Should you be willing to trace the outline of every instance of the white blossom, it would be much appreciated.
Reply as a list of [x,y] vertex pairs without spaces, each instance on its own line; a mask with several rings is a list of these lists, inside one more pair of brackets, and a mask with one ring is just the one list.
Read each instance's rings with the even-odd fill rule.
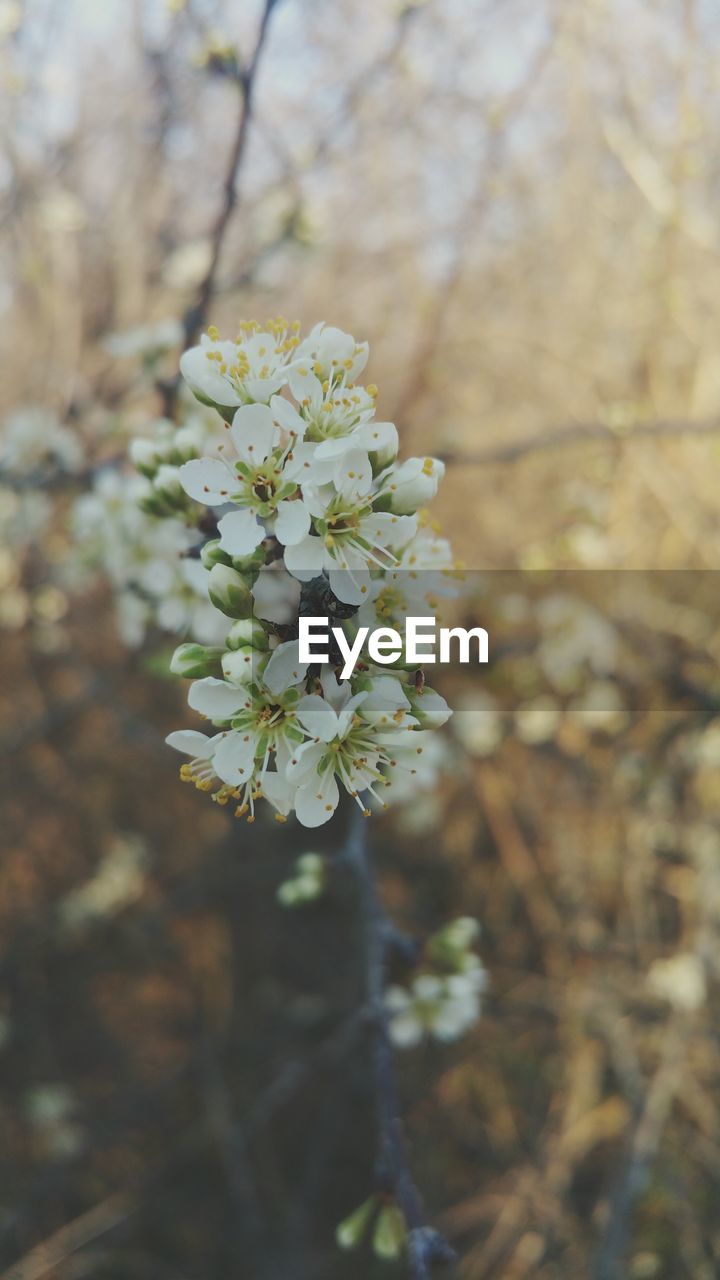
[[185,352],[180,361],[181,372],[191,390],[200,401],[226,411],[253,402],[266,404],[287,382],[289,361],[294,355],[297,340],[293,331],[297,328],[281,320],[271,322],[263,329],[251,322],[241,330],[235,341],[221,341],[216,329],[212,328],[201,339],[200,344]]

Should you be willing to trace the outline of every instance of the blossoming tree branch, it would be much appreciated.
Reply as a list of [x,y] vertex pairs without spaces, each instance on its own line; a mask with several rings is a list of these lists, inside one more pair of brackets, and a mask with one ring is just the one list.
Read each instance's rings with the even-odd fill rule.
[[[445,701],[404,654],[373,662],[371,654],[345,664],[352,638],[385,631],[434,612],[439,596],[452,593],[454,564],[450,546],[429,522],[425,506],[435,495],[445,468],[436,458],[399,459],[396,427],[376,417],[377,387],[358,383],[368,360],[368,345],[337,329],[320,323],[302,340],[298,325],[281,320],[243,324],[235,340],[223,340],[214,328],[181,357],[181,373],[192,397],[179,397],[181,425],[164,419],[129,447],[136,474],[112,470],[95,477],[95,492],[79,500],[75,516],[81,535],[104,535],[128,640],[139,644],[150,623],[186,634],[170,663],[174,673],[191,679],[187,703],[212,728],[180,727],[166,741],[186,757],[180,776],[251,823],[263,802],[282,823],[292,815],[306,828],[331,821],[344,791],[358,805],[347,853],[365,886],[368,928],[367,1003],[376,1025],[376,1084],[381,1135],[377,1190],[337,1228],[339,1245],[352,1248],[368,1235],[378,1255],[394,1258],[406,1250],[413,1276],[428,1275],[433,1263],[449,1256],[444,1240],[425,1226],[399,1128],[391,1046],[412,1047],[428,1035],[449,1042],[477,1020],[485,974],[473,948],[476,922],[462,918],[448,924],[410,955],[416,972],[410,987],[385,984],[387,940],[400,937],[378,904],[357,822],[435,782],[431,739],[451,713]],[[298,907],[323,891],[326,869],[317,854],[303,854],[277,895],[283,906]],[[333,622],[326,650],[318,660],[299,644],[303,621],[324,616]],[[118,533],[131,547],[124,567],[111,554]]]
[[422,505],[434,495],[444,467],[432,458],[397,461],[398,439],[394,424],[376,420],[376,388],[357,385],[369,349],[338,329],[319,324],[304,341],[281,319],[263,328],[253,322],[242,329],[236,341],[222,341],[215,330],[181,358],[181,372],[196,397],[219,412],[220,437],[207,440],[202,456],[187,459],[171,474],[146,451],[142,463],[150,484],[161,487],[165,504],[187,511],[187,498],[196,503],[198,525],[208,527],[207,509],[216,514],[216,535],[198,547],[211,605],[230,619],[223,646],[184,645],[175,653],[174,670],[199,677],[190,687],[189,706],[213,724],[211,735],[187,728],[171,734],[168,743],[191,758],[181,773],[220,803],[235,802],[237,815],[253,820],[258,802],[266,800],[282,821],[293,811],[304,826],[314,827],[330,820],[345,789],[367,814],[371,805],[386,806],[395,782],[423,781],[422,757],[428,733],[450,716],[445,700],[407,673],[364,664],[347,679],[338,679],[334,662],[316,663],[300,660],[298,619],[323,607],[335,618],[373,615],[379,627],[393,613],[406,614],[414,607],[402,583],[428,588],[423,573],[452,568],[450,547],[423,524]]

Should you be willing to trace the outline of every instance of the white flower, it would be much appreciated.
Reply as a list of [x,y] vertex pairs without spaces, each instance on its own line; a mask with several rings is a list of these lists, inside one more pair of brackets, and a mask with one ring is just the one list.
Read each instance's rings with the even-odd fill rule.
[[293,355],[297,342],[284,321],[272,322],[264,331],[252,322],[242,330],[235,342],[220,340],[216,330],[211,328],[198,345],[185,352],[179,361],[182,375],[197,398],[222,410],[231,410],[239,406],[254,402],[266,404],[287,382],[289,361]]
[[129,647],[137,647],[143,641],[147,628],[154,622],[163,630],[182,635],[189,635],[203,643],[219,643],[227,629],[227,621],[208,600],[208,572],[199,561],[188,557],[198,534],[175,518],[157,519],[140,509],[139,503],[147,493],[149,482],[141,476],[107,468],[95,477],[93,490],[76,501],[72,516],[73,529],[85,563],[102,568],[115,589],[120,636]]
[[353,695],[350,682],[338,683],[331,672],[325,670],[321,680],[323,695],[311,694],[301,699],[296,708],[296,717],[312,737],[294,751],[287,769],[287,778],[298,787],[295,803],[298,820],[306,826],[315,827],[329,820],[339,803],[338,781],[363,809],[362,793],[367,792],[380,802],[374,787],[385,784],[384,768],[412,767],[413,759],[422,748],[413,732],[416,721],[407,714],[409,705],[399,682],[391,677],[382,677],[360,692]]
[[131,357],[141,357],[151,360],[156,359],[178,345],[183,337],[183,328],[179,321],[171,318],[154,324],[138,326],[123,332],[108,335],[104,342],[106,350],[116,358]]
[[353,379],[364,369],[368,359],[369,347],[367,342],[357,343],[353,337],[339,329],[320,322],[313,328],[307,338],[297,346],[295,365],[303,367],[306,361],[316,376],[322,380],[345,377],[349,380]]
[[230,433],[238,457],[234,464],[224,458],[205,458],[189,460],[180,469],[181,484],[190,497],[211,507],[232,503],[240,509],[222,517],[218,525],[221,549],[234,556],[250,555],[266,536],[265,520],[280,542],[287,545],[299,542],[309,533],[310,513],[298,493],[297,476],[299,464],[289,447],[282,444],[270,410],[266,405],[254,404],[242,407],[235,413]]
[[72,472],[79,469],[83,461],[83,448],[78,436],[62,424],[56,414],[42,406],[29,406],[17,410],[9,415],[0,426],[0,467],[15,472],[47,463],[59,465],[63,470]]
[[[363,606],[369,624],[434,610],[435,597],[452,593],[452,557],[448,543],[422,524],[417,508],[433,496],[444,469],[435,459],[413,459],[396,466],[398,439],[394,424],[375,421],[377,388],[356,386],[369,349],[338,329],[320,323],[302,343],[284,321],[245,326],[236,343],[222,341],[214,328],[181,360],[182,373],[198,399],[220,410],[227,432],[219,444],[156,429],[154,442],[135,444],[132,451],[152,488],[141,500],[154,515],[178,514],[177,467],[184,496],[218,511],[217,537],[191,550],[210,571],[204,582],[213,604],[235,622],[210,658],[188,646],[175,664],[205,677],[191,684],[188,703],[220,731],[212,735],[171,734],[171,744],[192,757],[182,773],[221,803],[238,799],[237,812],[253,816],[255,801],[266,795],[282,817],[294,809],[301,823],[316,827],[332,817],[344,789],[365,809],[366,794],[380,800],[379,789],[402,797],[419,788],[433,789],[437,773],[431,730],[446,721],[450,709],[438,693],[366,665],[341,685],[328,665],[317,680],[298,659],[298,642],[288,641],[269,651],[275,637],[296,634],[297,615],[314,601],[327,600],[327,613],[350,618],[339,605]],[[156,596],[172,590],[167,566],[154,576]],[[206,513],[197,519],[197,540],[210,520]],[[304,593],[299,584],[326,578]],[[448,993],[459,971],[443,979]]]
[[376,457],[385,466],[397,455],[398,443],[397,429],[391,422],[374,422],[375,400],[365,388],[347,386],[344,381],[331,389],[306,367],[290,369],[289,384],[299,404],[297,409],[283,396],[274,396],[270,403],[279,425],[299,439],[318,444],[318,459],[337,459],[350,449],[361,449]]
[[[224,803],[231,795],[240,801],[237,813],[254,815],[254,801],[261,796],[269,799],[282,816],[288,812],[294,800],[294,785],[286,776],[290,755],[304,737],[296,715],[300,696],[299,687],[307,667],[299,662],[297,641],[278,645],[262,671],[262,663],[256,663],[251,682],[238,684],[212,677],[193,682],[187,699],[190,707],[227,731],[208,739],[199,734],[205,744],[198,751],[198,736],[189,739],[181,733],[169,735],[168,744],[195,757],[191,766],[186,766],[185,776],[202,789],[211,790],[217,778],[225,786],[218,791]],[[277,770],[271,771],[270,764],[274,761]]]
[[595,608],[579,597],[563,593],[555,593],[541,600],[536,609],[543,634],[538,653],[540,663],[546,675],[556,688],[564,690],[574,687],[587,666],[593,674],[601,676],[611,673],[616,667],[618,655],[618,635],[612,624]]
[[446,976],[426,973],[417,976],[409,989],[399,986],[391,986],[386,993],[386,1007],[388,1011],[390,1036],[397,1047],[413,1047],[429,1035],[440,1041],[449,1042],[458,1038],[478,1020],[481,1010],[481,996],[486,984],[486,974],[479,961],[474,956],[474,962],[465,973],[450,974]]
[[[385,568],[395,563],[394,551],[410,540],[417,531],[416,518],[373,510],[372,472],[367,454],[352,451],[333,466],[332,483],[313,484],[312,479],[302,482],[303,499],[312,518],[315,531],[286,550],[285,563],[289,571],[301,581],[308,581],[327,570],[333,592],[342,602],[358,604],[369,594],[370,568]],[[297,453],[313,446],[299,446]],[[311,475],[315,461],[309,463]]]
[[389,510],[398,515],[407,515],[415,513],[435,497],[440,482],[444,475],[445,466],[440,460],[429,457],[422,458],[414,457],[407,460],[383,474],[380,484],[381,495]]

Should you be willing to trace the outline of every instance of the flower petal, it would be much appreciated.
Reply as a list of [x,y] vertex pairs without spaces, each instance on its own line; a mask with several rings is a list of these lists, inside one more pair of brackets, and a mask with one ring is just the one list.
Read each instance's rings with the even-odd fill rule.
[[241,403],[241,398],[228,379],[218,371],[216,361],[207,359],[209,350],[223,348],[214,347],[207,342],[202,345],[191,348],[182,355],[180,361],[180,369],[183,377],[195,395],[205,402],[228,408]]
[[283,692],[299,682],[304,676],[307,670],[308,663],[301,663],[299,659],[299,641],[293,640],[279,645],[274,651],[268,663],[263,676],[263,683],[270,692],[276,694]]
[[360,605],[369,597],[371,580],[369,572],[364,570],[330,569],[329,574],[330,586],[337,599],[344,603]]
[[315,412],[321,407],[323,400],[322,384],[312,371],[310,367],[311,362],[299,361],[296,366],[289,369],[288,380],[291,391],[296,400],[301,404],[307,401],[311,410]]
[[232,732],[227,734],[216,750],[213,757],[213,770],[222,781],[231,786],[241,786],[250,781],[254,768],[256,740],[254,736],[248,733]]
[[399,439],[396,426],[390,422],[368,422],[354,431],[352,437],[358,447],[369,452],[378,451],[384,451],[390,449],[397,450],[399,446]]
[[366,700],[368,696],[367,692],[360,692],[350,698],[338,716],[338,736],[343,739],[350,730],[356,709]]
[[325,744],[308,740],[296,748],[287,766],[286,772],[289,781],[294,785],[311,785],[313,781],[318,779],[317,769],[325,754]]
[[296,716],[308,733],[324,742],[329,742],[338,734],[339,722],[337,714],[325,699],[315,693],[301,699],[296,708]]
[[307,424],[294,406],[284,397],[284,396],[276,395],[269,401],[274,423],[286,431],[297,436],[298,440],[302,441],[306,430]]
[[333,476],[334,483],[338,491],[345,499],[354,502],[368,494],[372,484],[372,469],[367,453],[354,448],[348,452],[337,462]]
[[225,681],[214,677],[208,677],[194,682],[190,687],[188,695],[188,703],[191,708],[210,719],[226,720],[232,717],[248,700],[247,690],[234,687]]
[[218,459],[200,458],[185,462],[179,469],[179,478],[185,492],[192,498],[208,506],[221,505],[229,501],[234,488],[233,475],[226,464]]
[[240,458],[250,465],[258,465],[264,461],[272,450],[277,440],[277,429],[274,424],[272,412],[266,404],[251,404],[240,407],[234,415],[231,431],[233,442]]
[[319,537],[314,535],[309,535],[299,543],[286,547],[284,559],[286,567],[290,573],[300,581],[308,581],[317,576],[322,570],[325,559],[325,548],[323,540]]
[[265,537],[265,530],[250,510],[239,510],[227,513],[218,523],[218,531],[220,535],[220,547],[229,554],[235,556],[241,556],[250,555]]
[[186,755],[198,759],[207,759],[212,753],[212,738],[198,731],[190,730],[181,730],[170,733],[165,740],[166,744]]
[[295,803],[298,820],[306,827],[317,827],[328,821],[337,807],[339,800],[339,790],[333,773],[329,768],[324,775],[298,790]]
[[293,808],[296,790],[293,784],[276,772],[265,771],[258,776],[258,785],[262,792],[262,796],[270,802],[281,815],[287,816]]
[[275,525],[275,535],[279,542],[285,545],[294,545],[300,542],[309,534],[311,521],[310,514],[302,500],[283,501],[278,504]]

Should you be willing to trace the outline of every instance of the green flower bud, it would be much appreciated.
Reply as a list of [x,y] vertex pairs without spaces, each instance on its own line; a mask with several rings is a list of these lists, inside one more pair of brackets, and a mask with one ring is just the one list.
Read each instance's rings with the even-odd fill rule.
[[232,566],[241,572],[248,572],[253,570],[257,570],[263,567],[265,563],[265,549],[261,543],[250,555],[242,557],[232,557]]
[[224,649],[220,647],[209,647],[194,643],[185,643],[176,648],[170,663],[170,670],[176,675],[193,679],[211,676],[220,678],[222,671],[221,665]]
[[171,448],[171,460],[180,463],[190,460],[199,456],[202,448],[202,440],[197,430],[187,426],[178,429],[174,436]]
[[447,971],[458,972],[467,965],[469,950],[480,934],[480,927],[477,921],[469,917],[460,917],[447,925],[432,936],[427,943],[427,953],[432,960]]
[[293,878],[281,884],[277,889],[276,898],[281,905],[287,907],[293,907],[299,904],[299,899],[297,883]]
[[302,875],[310,875],[318,877],[322,877],[324,870],[324,863],[321,855],[313,852],[309,852],[302,855],[297,861],[297,868]]
[[187,505],[188,499],[180,482],[178,468],[164,463],[158,468],[153,481],[154,488],[173,509],[182,509]]
[[394,1205],[390,1205],[383,1208],[378,1217],[373,1237],[373,1248],[376,1255],[385,1259],[395,1259],[399,1257],[404,1247],[407,1235],[405,1222],[401,1211]]
[[149,479],[153,479],[159,464],[155,442],[145,438],[137,438],[130,441],[129,452],[129,457],[138,471]]
[[215,564],[210,571],[207,584],[209,597],[214,606],[231,618],[246,618],[251,614],[253,602],[249,583],[246,577],[224,564]]
[[232,565],[231,557],[221,548],[219,539],[214,539],[205,543],[201,549],[200,554],[201,561],[205,568],[212,569],[214,565],[219,564],[230,566]]
[[261,651],[266,651],[269,646],[269,637],[261,622],[254,618],[244,618],[236,621],[230,629],[225,641],[227,649],[234,650],[246,645]]
[[357,1247],[363,1240],[376,1207],[377,1197],[373,1195],[357,1208],[344,1220],[338,1226],[336,1230],[336,1242],[341,1249],[349,1250]]

